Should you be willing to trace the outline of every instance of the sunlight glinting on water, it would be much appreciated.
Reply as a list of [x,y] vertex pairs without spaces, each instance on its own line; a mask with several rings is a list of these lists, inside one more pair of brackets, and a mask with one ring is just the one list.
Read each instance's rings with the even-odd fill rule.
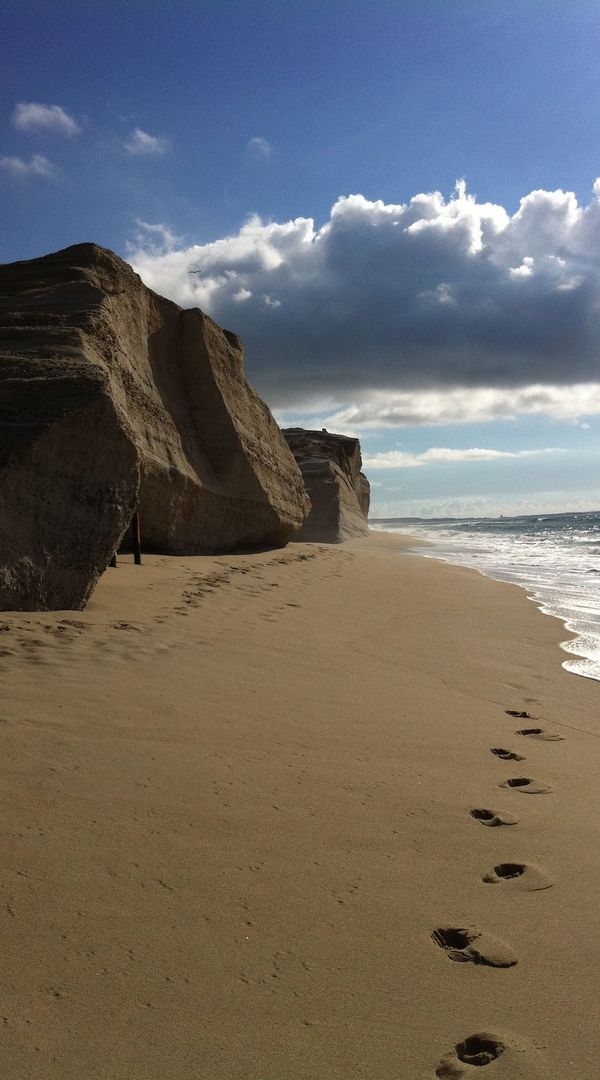
[[564,661],[563,667],[571,672],[600,681],[600,512],[517,517],[513,518],[421,521],[396,519],[374,523],[375,529],[409,532],[423,537],[429,546],[418,551],[420,555],[478,569],[483,575],[520,585],[544,613],[558,618],[575,637],[562,643],[562,647],[572,658]]

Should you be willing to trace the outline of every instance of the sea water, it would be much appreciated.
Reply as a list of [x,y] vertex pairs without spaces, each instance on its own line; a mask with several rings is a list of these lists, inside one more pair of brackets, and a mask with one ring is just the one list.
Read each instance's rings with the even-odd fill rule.
[[489,577],[523,586],[542,612],[559,618],[575,638],[562,643],[561,648],[570,655],[563,665],[568,671],[600,681],[600,511],[512,517],[464,519],[382,519],[370,523],[373,528],[408,533],[421,537],[429,546],[419,550],[419,554],[474,568]]

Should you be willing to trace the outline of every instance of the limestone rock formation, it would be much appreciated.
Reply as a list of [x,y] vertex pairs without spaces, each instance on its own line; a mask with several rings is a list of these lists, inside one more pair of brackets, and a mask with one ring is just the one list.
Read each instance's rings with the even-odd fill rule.
[[327,432],[290,428],[282,431],[300,467],[311,503],[312,509],[296,538],[307,541],[338,542],[368,532],[367,520],[370,498],[370,484],[361,470],[362,463],[359,439]]
[[37,259],[0,266],[0,609],[81,608],[120,541],[135,509],[139,507],[145,548],[180,555],[287,542],[297,531],[309,509],[301,474],[269,410],[244,378],[242,344],[237,336],[220,328],[198,309],[185,310],[148,290],[130,267],[110,251],[86,243]]

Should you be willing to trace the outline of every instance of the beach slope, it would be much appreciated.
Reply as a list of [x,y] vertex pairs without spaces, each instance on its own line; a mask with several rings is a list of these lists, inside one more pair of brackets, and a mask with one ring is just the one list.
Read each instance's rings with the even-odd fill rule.
[[[600,784],[600,686],[561,669],[563,625],[539,613],[521,589],[406,553],[401,538],[374,534],[338,547],[294,543],[285,550],[201,558],[147,557],[140,569],[124,558],[103,577],[85,613],[3,614],[0,626],[0,787],[2,803],[2,1028],[0,1072],[13,1080],[380,1080],[470,1076],[483,1064],[483,1076],[592,1080],[597,1074],[597,899],[600,894],[598,791]],[[532,720],[508,716],[506,710],[529,712]],[[489,825],[489,813],[513,824]]]

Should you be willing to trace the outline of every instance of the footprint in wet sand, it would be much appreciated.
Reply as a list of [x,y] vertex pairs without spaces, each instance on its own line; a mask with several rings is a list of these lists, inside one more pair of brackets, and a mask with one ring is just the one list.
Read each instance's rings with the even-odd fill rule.
[[509,760],[520,761],[525,760],[525,756],[504,748],[498,747],[490,748],[490,752],[496,756],[504,760]]
[[564,737],[560,734],[548,732],[543,728],[539,727],[531,727],[517,730],[516,733],[520,735],[538,739],[544,741],[563,741]]
[[548,785],[527,777],[518,777],[514,778],[509,778],[498,785],[503,788],[511,788],[522,793],[529,794],[541,794],[551,792],[552,788]]
[[461,1080],[476,1075],[473,1068],[492,1066],[489,1076],[503,1076],[517,1080],[541,1080],[548,1075],[544,1061],[538,1051],[530,1044],[509,1034],[498,1034],[485,1031],[468,1036],[441,1059],[435,1071],[435,1076],[440,1080]]
[[475,964],[501,968],[507,968],[517,964],[517,957],[508,944],[490,934],[481,931],[474,927],[461,928],[447,927],[441,927],[434,930],[431,935],[432,939],[440,948],[444,949],[451,960],[458,962],[471,962]]
[[546,871],[541,867],[531,863],[506,862],[498,864],[490,871],[483,876],[482,881],[486,883],[499,884],[510,883],[512,887],[516,887],[528,891],[538,891],[552,887],[554,883]]
[[519,819],[513,815],[503,811],[499,811],[483,808],[475,808],[470,810],[470,815],[484,825],[491,827],[508,826],[517,824]]

